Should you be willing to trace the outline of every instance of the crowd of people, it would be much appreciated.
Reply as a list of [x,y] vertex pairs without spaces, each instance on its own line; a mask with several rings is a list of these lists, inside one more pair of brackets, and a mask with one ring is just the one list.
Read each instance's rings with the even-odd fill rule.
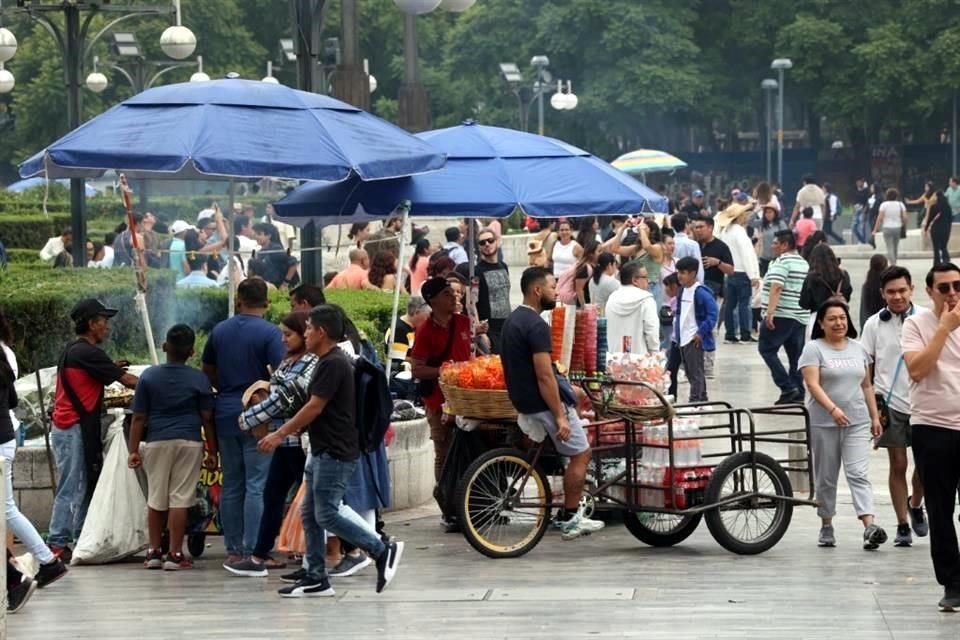
[[[637,354],[663,352],[672,397],[687,383],[689,402],[707,402],[709,381],[716,378],[717,337],[732,350],[753,343],[780,392],[777,405],[803,403],[810,416],[821,546],[834,547],[837,480],[842,467],[862,529],[862,548],[874,551],[888,539],[878,520],[868,470],[873,445],[888,449],[897,546],[911,546],[913,535],[930,537],[937,579],[944,588],[943,608],[960,608],[960,557],[952,517],[960,470],[955,464],[960,418],[951,404],[936,401],[960,393],[960,271],[939,248],[925,282],[933,309],[913,304],[913,275],[896,262],[896,241],[908,215],[895,190],[887,191],[874,219],[859,203],[855,214],[884,235],[891,257],[872,257],[860,310],[861,340],[849,310],[852,282],[830,245],[840,201],[828,186],[806,177],[792,212],[783,211],[777,191],[765,182],[749,193],[737,190],[714,212],[697,190],[671,214],[532,221],[527,269],[519,280],[524,304],[512,309],[510,271],[502,257],[500,225],[484,220],[449,227],[440,246],[430,244],[426,229],[414,229],[410,262],[399,265],[400,219],[389,218],[375,234],[365,222],[350,228],[349,266],[326,280],[327,288],[390,290],[400,285],[411,294],[407,308],[386,338],[392,364],[408,373],[414,388],[392,387],[422,400],[435,452],[435,479],[439,482],[455,428],[438,382],[441,364],[488,352],[501,355],[509,395],[525,433],[549,437],[569,462],[564,475],[564,504],[555,521],[567,541],[604,527],[585,514],[579,503],[591,454],[571,389],[552,361],[552,336],[542,314],[561,304],[575,309],[595,304],[606,323],[608,349]],[[238,288],[238,314],[216,326],[202,353],[203,372],[187,367],[196,339],[189,326],[174,326],[163,344],[168,362],[135,378],[100,349],[114,311],[91,299],[77,305],[72,316],[78,339],[66,347],[57,386],[52,443],[60,477],[47,548],[23,531],[49,578],[36,577],[40,587],[61,576],[81,527],[100,452],[87,433],[105,384],[116,382],[135,389],[128,464],[145,469],[150,488],[148,569],[180,570],[192,566],[182,551],[185,522],[200,466],[219,456],[223,472],[220,518],[227,554],[224,569],[234,576],[262,577],[286,564],[272,555],[288,495],[302,481],[306,488],[301,508],[307,550],[301,568],[284,576],[283,597],[332,596],[331,578],[352,575],[375,563],[378,592],[390,583],[403,553],[403,543],[385,535],[375,513],[386,505],[386,454],[382,447],[371,454],[358,448],[351,358],[370,351],[340,308],[326,304],[322,288],[296,282],[296,262],[284,251],[275,226],[234,217],[236,238],[251,238],[265,253]],[[169,260],[181,260],[187,287],[209,279],[225,243],[225,219],[216,207],[197,227],[174,222]],[[268,284],[290,288],[291,312],[278,327],[263,320]],[[934,191],[924,204],[923,227],[930,228],[951,217],[949,204]],[[461,525],[442,501],[442,527],[453,533]],[[124,232],[116,238],[113,261],[122,264],[128,252]],[[913,446],[917,472],[907,481],[908,448]],[[468,224],[474,224],[475,263],[467,250]],[[159,550],[163,529],[169,530],[169,553]],[[32,589],[27,578],[10,589]],[[310,437],[306,453],[300,443],[303,432]]]

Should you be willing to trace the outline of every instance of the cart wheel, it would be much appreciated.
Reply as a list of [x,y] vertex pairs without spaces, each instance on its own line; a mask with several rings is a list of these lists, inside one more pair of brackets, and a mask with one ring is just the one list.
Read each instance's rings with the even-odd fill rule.
[[188,550],[192,557],[199,558],[203,553],[205,549],[205,533],[196,533],[188,535],[187,540],[187,544]]
[[630,533],[642,542],[655,547],[665,547],[672,546],[681,542],[691,535],[700,523],[702,517],[700,513],[689,515],[679,515],[649,512],[632,512],[624,514],[624,523]]
[[[462,477],[458,492],[458,513],[465,538],[476,550],[490,558],[507,558],[521,556],[533,548],[543,536],[550,522],[551,491],[545,477],[540,470],[533,467],[520,450],[509,448],[502,448],[487,452],[473,462]],[[523,487],[522,496],[518,494],[522,483]]]
[[[737,554],[746,555],[762,553],[777,544],[787,530],[791,520],[794,506],[791,501],[769,497],[752,497],[754,493],[789,498],[793,496],[792,487],[786,474],[779,464],[768,455],[759,453],[739,452],[725,459],[714,471],[705,495],[705,504],[714,504],[742,494],[743,499],[706,512],[706,523],[715,540],[726,549]],[[756,468],[756,486],[753,479],[753,468]]]

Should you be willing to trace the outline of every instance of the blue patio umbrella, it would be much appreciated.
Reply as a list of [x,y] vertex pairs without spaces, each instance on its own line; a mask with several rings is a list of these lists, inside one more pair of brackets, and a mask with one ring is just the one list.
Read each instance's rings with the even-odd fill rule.
[[274,205],[279,216],[297,223],[315,222],[324,225],[384,218],[405,201],[410,202],[410,216],[507,217],[516,209],[534,217],[552,217],[667,212],[667,200],[651,189],[584,150],[552,138],[468,122],[458,126],[417,134],[419,138],[447,155],[447,166],[441,171],[407,178],[364,183],[355,178],[336,184],[309,183],[301,186]]
[[329,181],[339,181],[355,176],[364,181],[414,175],[442,168],[446,159],[426,142],[377,117],[327,96],[299,91],[281,85],[237,79],[227,79],[201,83],[182,83],[153,88],[128,99],[59,139],[19,166],[22,178],[45,175],[51,178],[98,177],[108,170],[125,171],[130,178],[210,178],[278,178]]

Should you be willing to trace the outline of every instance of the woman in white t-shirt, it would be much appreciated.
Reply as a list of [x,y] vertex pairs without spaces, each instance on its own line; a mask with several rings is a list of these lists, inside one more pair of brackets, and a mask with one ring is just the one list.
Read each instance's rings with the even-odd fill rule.
[[609,252],[603,252],[599,256],[597,265],[590,277],[588,285],[591,303],[598,306],[600,314],[603,315],[606,303],[611,293],[620,288],[621,284],[617,276],[617,267],[616,256]]
[[888,262],[891,266],[896,263],[898,254],[898,246],[902,231],[907,223],[907,211],[905,206],[900,200],[899,192],[892,188],[885,192],[885,201],[879,206],[879,213],[873,231],[874,235],[882,230]]
[[553,267],[554,276],[558,278],[565,272],[575,266],[583,254],[583,250],[580,244],[573,238],[572,231],[572,224],[567,220],[562,220],[558,223],[557,230],[557,239],[553,246],[551,259]]

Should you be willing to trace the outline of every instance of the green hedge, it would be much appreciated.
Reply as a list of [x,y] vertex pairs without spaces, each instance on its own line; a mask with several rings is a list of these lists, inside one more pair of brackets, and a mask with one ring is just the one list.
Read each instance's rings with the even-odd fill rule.
[[[69,311],[77,301],[86,297],[96,297],[121,311],[112,324],[111,337],[105,347],[111,355],[143,363],[148,362],[148,350],[141,322],[134,303],[135,279],[133,270],[122,268],[104,270],[84,269],[53,269],[43,263],[22,263],[14,261],[6,271],[0,273],[0,306],[11,323],[15,334],[13,347],[25,371],[32,370],[35,363],[41,367],[55,365],[62,346],[73,337],[73,325],[69,318]],[[147,297],[154,337],[159,347],[167,329],[175,323],[183,322],[194,328],[200,336],[205,336],[218,322],[227,318],[228,299],[226,289],[175,290],[175,273],[167,270],[150,270]],[[383,336],[389,326],[392,303],[392,295],[377,292],[338,290],[328,292],[328,301],[341,305],[363,334],[371,340],[382,357],[384,353]],[[272,294],[266,318],[272,322],[279,322],[290,310],[286,291]],[[403,296],[400,309],[405,309],[406,300]]]
[[9,263],[20,265],[37,264],[51,266],[47,263],[45,263],[40,259],[39,250],[35,249],[11,248],[5,248]]
[[[0,304],[14,331],[14,350],[24,370],[55,365],[63,345],[73,338],[73,324],[69,317],[70,310],[77,301],[86,297],[95,297],[120,311],[112,324],[111,336],[105,347],[115,357],[127,357],[132,360],[145,361],[148,351],[142,325],[134,302],[135,276],[131,269],[91,270],[83,269],[32,269],[14,265],[0,275]],[[148,303],[152,313],[151,324],[155,334],[161,336],[171,322],[168,311],[174,306],[169,304],[174,292],[174,272],[157,270],[149,274]]]

